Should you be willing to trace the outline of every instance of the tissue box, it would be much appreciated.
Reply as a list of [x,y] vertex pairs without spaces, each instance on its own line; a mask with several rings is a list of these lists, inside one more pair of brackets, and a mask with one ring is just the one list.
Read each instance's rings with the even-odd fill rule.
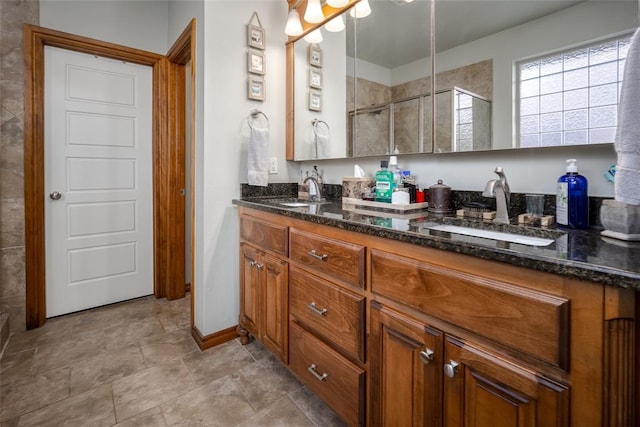
[[305,200],[310,200],[309,188],[309,184],[298,184],[298,199]]
[[375,178],[371,177],[343,177],[342,182],[342,197],[345,198],[362,199],[363,193],[368,193],[375,190]]

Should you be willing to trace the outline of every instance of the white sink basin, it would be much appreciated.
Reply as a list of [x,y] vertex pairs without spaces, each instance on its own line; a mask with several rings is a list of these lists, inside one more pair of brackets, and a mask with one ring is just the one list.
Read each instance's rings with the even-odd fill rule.
[[284,206],[291,207],[307,207],[311,205],[309,203],[299,202],[282,202],[279,204]]
[[428,229],[432,230],[452,233],[501,241],[532,246],[539,246],[543,247],[552,244],[555,240],[544,238],[527,236],[511,233],[494,231],[444,224],[440,225],[429,226]]

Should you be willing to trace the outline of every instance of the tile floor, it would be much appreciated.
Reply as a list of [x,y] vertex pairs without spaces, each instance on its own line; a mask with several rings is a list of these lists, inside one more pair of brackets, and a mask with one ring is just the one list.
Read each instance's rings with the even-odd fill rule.
[[36,330],[16,333],[11,337],[0,362],[0,426],[193,426],[341,426],[334,413],[290,374],[288,370],[256,341],[244,347],[235,340],[201,352],[191,337],[189,327],[190,317],[189,298],[173,301],[147,297],[48,320],[45,326]]

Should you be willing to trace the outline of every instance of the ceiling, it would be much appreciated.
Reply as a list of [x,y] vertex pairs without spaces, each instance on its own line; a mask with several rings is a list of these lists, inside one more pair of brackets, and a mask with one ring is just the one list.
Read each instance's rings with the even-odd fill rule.
[[[369,0],[372,10],[371,16],[355,21],[357,37],[357,58],[391,69],[429,56],[429,33],[430,11],[429,0],[417,0],[401,6],[390,0]],[[582,2],[566,0],[436,0],[435,9],[436,51],[443,51],[547,15]],[[347,36],[347,52],[350,57],[356,55],[353,46],[353,23],[349,21]]]

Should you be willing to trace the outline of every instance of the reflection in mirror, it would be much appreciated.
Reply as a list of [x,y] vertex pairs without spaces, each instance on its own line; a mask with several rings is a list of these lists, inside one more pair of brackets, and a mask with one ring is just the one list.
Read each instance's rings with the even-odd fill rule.
[[[346,63],[338,63],[343,75],[330,83],[343,81],[346,69],[345,96],[333,101],[323,92],[323,112],[330,110],[343,117],[344,129],[330,120],[332,146],[331,157],[384,155],[397,147],[399,152],[448,152],[611,142],[616,120],[619,87],[627,46],[624,37],[630,36],[638,24],[638,0],[532,0],[510,1],[507,8],[503,0],[435,0],[435,104],[435,140],[432,144],[432,122],[430,77],[429,0],[418,0],[402,5],[403,0],[371,0],[371,16],[355,20],[345,13],[346,41],[336,41],[339,51],[346,55]],[[311,120],[319,116],[308,111],[306,42],[295,42],[297,50],[295,85],[296,160],[311,159],[309,135],[298,152],[297,135],[311,130]],[[416,97],[419,110],[403,117]],[[329,84],[326,68],[330,61],[323,61],[323,83]],[[322,42],[323,53],[326,58],[333,48]],[[338,148],[338,138],[343,138],[344,145]]]
[[[446,99],[436,99],[436,152],[608,143],[614,142],[619,88],[629,37],[637,26],[638,0],[574,1],[529,1],[511,2],[506,8],[503,1],[462,1],[435,0],[436,90],[439,94],[454,87],[479,95],[478,99],[490,101],[488,105],[479,100],[480,110],[473,108],[472,130],[464,124],[469,115]],[[445,118],[450,116],[451,105],[454,105],[453,128],[461,133],[451,135],[451,129],[440,125]],[[491,144],[485,141],[487,129],[492,133]],[[483,123],[482,117],[491,117],[490,123]],[[482,135],[483,141],[477,141],[477,130]],[[480,65],[484,71],[471,69]]]
[[295,86],[295,143],[294,160],[341,158],[346,157],[347,119],[345,108],[347,101],[347,90],[345,77],[346,69],[346,51],[345,32],[334,32],[322,31],[323,41],[317,44],[310,44],[302,39],[295,43],[294,52],[294,66],[296,71]]
[[416,0],[409,2],[402,0],[370,0],[372,12],[370,16],[356,20],[355,24],[347,27],[347,51],[350,66],[348,72],[347,87],[355,93],[355,99],[347,106],[350,120],[350,133],[348,153],[354,157],[400,153],[430,152],[432,148],[430,124],[431,105],[430,98],[431,86],[430,77],[430,0]]

